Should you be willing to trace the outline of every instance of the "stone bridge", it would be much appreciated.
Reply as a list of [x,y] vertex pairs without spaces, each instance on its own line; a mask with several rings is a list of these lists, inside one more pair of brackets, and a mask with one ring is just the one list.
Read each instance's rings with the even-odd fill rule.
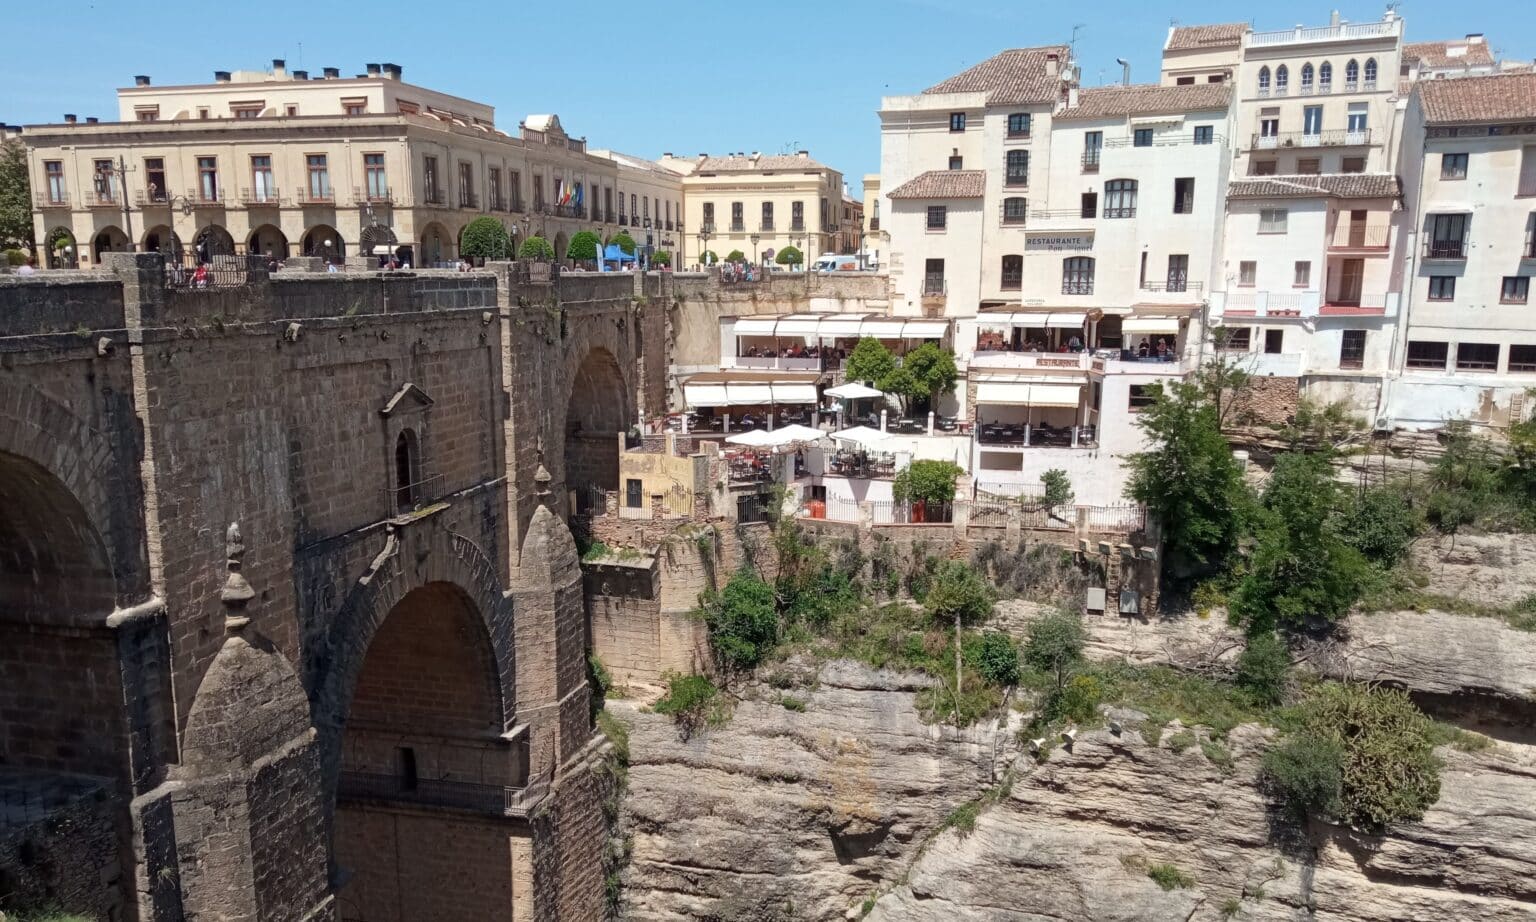
[[616,489],[618,433],[665,408],[665,333],[660,278],[585,275],[537,283],[527,265],[499,264],[472,273],[317,273],[301,265],[203,290],[167,289],[157,254],[111,254],[104,271],[0,280],[0,765],[0,907],[46,903],[112,920],[581,920],[601,917],[604,776],[591,720],[585,662],[589,642],[577,553],[565,519],[586,483]]

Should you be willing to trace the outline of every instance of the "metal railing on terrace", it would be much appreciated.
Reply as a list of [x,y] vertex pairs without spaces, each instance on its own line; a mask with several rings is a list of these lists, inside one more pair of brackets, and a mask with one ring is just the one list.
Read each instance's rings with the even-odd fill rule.
[[1256,134],[1252,136],[1252,149],[1261,150],[1298,148],[1349,146],[1363,146],[1371,144],[1371,129],[1336,129],[1316,132],[1288,132],[1271,135]]

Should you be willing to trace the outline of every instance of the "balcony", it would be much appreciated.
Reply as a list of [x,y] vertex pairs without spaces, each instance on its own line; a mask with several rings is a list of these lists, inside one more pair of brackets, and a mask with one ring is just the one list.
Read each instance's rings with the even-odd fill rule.
[[[669,231],[674,230],[674,224],[670,219],[665,222],[665,229]],[[771,229],[771,222],[769,226]]]
[[460,208],[475,209],[479,208],[479,198],[476,192],[469,190],[461,190],[458,203]]
[[1035,209],[1030,212],[1030,217],[1035,220],[1048,221],[1063,221],[1075,225],[1085,221],[1092,220],[1097,217],[1097,205],[1094,206],[1094,210],[1086,210],[1080,205],[1075,207],[1055,209]]
[[67,193],[63,192],[51,193],[39,193],[34,196],[34,206],[38,209],[68,209],[70,205],[70,199]]
[[745,232],[745,226],[743,222],[737,221],[733,221],[729,227],[729,231],[733,233],[741,233]]
[[617,222],[619,226],[629,226],[629,220],[627,214],[620,213],[618,216]]
[[280,207],[282,203],[279,190],[269,187],[264,188],[240,188],[239,201],[247,207]]
[[1007,188],[1026,188],[1029,183],[1029,178],[1027,173],[1006,173],[1004,180],[1004,186]]
[[185,197],[194,208],[214,208],[223,207],[226,203],[226,192],[221,188],[215,188],[206,190],[188,189]]
[[1309,28],[1298,26],[1292,29],[1257,32],[1252,33],[1249,38],[1249,47],[1271,46],[1336,41],[1354,41],[1391,38],[1401,33],[1402,19],[1392,19],[1374,22],[1350,23]]
[[1257,317],[1275,316],[1282,317],[1312,317],[1318,314],[1321,301],[1321,293],[1317,291],[1274,291],[1241,289],[1225,293],[1223,312],[1227,314],[1250,315]]
[[1056,354],[1050,353],[1015,351],[998,349],[977,349],[968,360],[969,367],[1002,370],[1025,370],[1042,369],[1088,371],[1093,367],[1093,355],[1088,352]]
[[604,209],[604,223],[616,223],[616,217],[615,212],[610,209]]
[[487,211],[506,211],[505,200],[498,195],[487,195]]
[[1101,156],[1101,151],[1098,149],[1091,149],[1084,152],[1081,159],[1083,172],[1092,173],[1098,172],[1100,168]]
[[369,188],[360,188],[354,187],[353,194],[353,202],[360,206],[366,204],[392,204],[394,200],[391,189],[375,187]]
[[445,206],[447,202],[446,194],[444,190],[429,187],[424,193],[422,202],[426,205]]
[[1140,292],[1148,296],[1146,300],[1152,303],[1181,303],[1191,300],[1190,295],[1197,301],[1203,296],[1203,282],[1174,277],[1166,280],[1144,282],[1139,287]]
[[1011,140],[1027,140],[1031,138],[1031,131],[1028,127],[1021,130],[1014,130],[1010,129],[1006,131],[1006,139]]
[[869,222],[869,227],[872,232],[880,230],[880,217],[872,217]]
[[1329,249],[1334,252],[1371,251],[1386,252],[1390,242],[1390,226],[1368,226],[1342,221],[1336,228],[1329,242]]
[[716,224],[711,220],[706,220],[701,225],[699,232],[706,235],[713,235],[716,231]]
[[117,208],[121,206],[121,201],[112,190],[93,189],[82,194],[81,207],[92,208]]
[[1463,260],[1467,258],[1468,245],[1466,240],[1453,241],[1449,240],[1427,240],[1424,245],[1423,258],[1434,260]]
[[1088,280],[1064,280],[1061,289],[1062,295],[1092,295],[1094,292],[1094,281],[1090,279]]
[[552,213],[558,217],[583,219],[584,215],[582,205],[572,204],[553,205]]
[[771,221],[762,221],[758,228],[758,232],[764,234],[770,234],[774,233],[774,223]]
[[1371,144],[1371,131],[1367,129],[1354,130],[1338,129],[1318,132],[1289,132],[1272,135],[1255,134],[1252,138],[1252,150],[1267,150],[1297,148],[1364,146]]
[[299,202],[304,205],[334,205],[335,201],[334,191],[330,188],[321,188],[307,187],[300,190]]
[[806,232],[806,227],[803,220],[792,220],[789,229],[791,233],[802,233]]
[[1368,292],[1354,291],[1336,291],[1326,296],[1319,310],[1319,314],[1325,316],[1380,316],[1385,314],[1388,295],[1385,291]]
[[943,298],[947,296],[947,281],[942,277],[929,276],[924,279],[922,294],[922,298]]
[[371,801],[448,808],[497,817],[525,818],[547,789],[543,782],[523,787],[512,787],[465,782],[418,779],[408,784],[400,776],[352,771],[344,771],[340,774],[338,798],[350,801]]

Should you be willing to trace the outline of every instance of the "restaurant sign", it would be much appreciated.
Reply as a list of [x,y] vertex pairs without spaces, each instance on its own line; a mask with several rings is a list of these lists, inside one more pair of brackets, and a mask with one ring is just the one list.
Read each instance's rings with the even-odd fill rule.
[[1092,232],[1057,233],[1053,232],[1026,233],[1026,249],[1032,251],[1074,251],[1089,250],[1093,248],[1094,236]]

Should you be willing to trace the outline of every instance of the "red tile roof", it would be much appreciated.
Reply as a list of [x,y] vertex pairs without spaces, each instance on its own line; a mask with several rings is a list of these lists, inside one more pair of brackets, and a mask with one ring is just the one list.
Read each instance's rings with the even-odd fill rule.
[[1230,23],[1224,24],[1178,27],[1172,30],[1165,46],[1165,50],[1187,50],[1203,48],[1234,47],[1240,44],[1244,33],[1248,28],[1248,23]]
[[[1062,71],[1066,68],[1070,51],[1069,46],[1046,46],[1042,47],[1006,50],[923,91],[924,94],[967,93],[986,92],[988,105],[1001,105],[1052,102],[1058,97]],[[1057,57],[1058,72],[1055,76],[1047,74],[1047,57],[1053,54]]]
[[1515,73],[1424,81],[1418,85],[1425,121],[1430,124],[1455,124],[1513,120],[1536,119],[1536,73]]
[[725,156],[704,157],[698,161],[697,172],[746,172],[769,171],[816,171],[829,168],[808,156],[790,155],[770,155],[748,156],[729,155]]
[[985,172],[978,170],[936,170],[926,172],[900,185],[887,194],[891,199],[957,199],[982,198],[984,194]]
[[1058,121],[1083,120],[1127,116],[1163,114],[1227,108],[1231,99],[1231,87],[1225,84],[1202,84],[1179,86],[1148,85],[1114,86],[1080,90],[1077,107],[1063,110],[1054,117]]
[[[1444,41],[1434,41],[1407,43],[1403,44],[1402,57],[1405,62],[1417,62],[1432,68],[1442,68],[1464,66],[1486,66],[1494,64],[1495,60],[1486,40],[1473,44],[1464,39]],[[1454,55],[1450,53],[1453,48],[1463,48],[1465,53]]]
[[1360,198],[1392,198],[1400,195],[1400,185],[1397,175],[1382,173],[1351,173],[1315,175],[1286,175],[1248,178],[1233,181],[1228,188],[1228,198],[1288,198],[1311,197]]

